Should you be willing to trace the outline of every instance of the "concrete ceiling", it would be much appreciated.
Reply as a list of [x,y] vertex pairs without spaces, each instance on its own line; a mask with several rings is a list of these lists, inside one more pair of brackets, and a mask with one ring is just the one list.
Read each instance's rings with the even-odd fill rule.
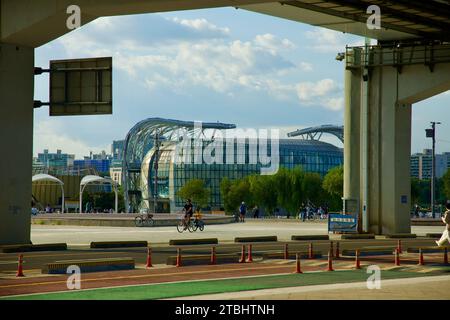
[[[101,16],[108,16],[195,9],[231,6],[326,28],[385,41],[389,40],[424,39],[450,41],[450,1],[444,0],[334,0],[330,1],[318,0],[295,0],[275,2],[271,0],[130,0],[78,0],[77,4],[81,7],[83,25]],[[74,2],[70,0],[41,0],[37,1],[21,0],[0,0],[0,42],[36,47],[40,46],[70,31],[66,27],[67,14],[65,9]],[[381,9],[381,30],[369,30],[365,24],[369,15],[366,12],[367,7],[373,4],[378,5]]]
[[[450,40],[450,1],[438,0],[333,0],[329,1],[317,0],[295,0],[242,6],[241,8],[252,11],[310,24],[348,33],[364,36],[383,41],[423,38],[433,40]],[[369,14],[365,13],[369,5],[378,5],[381,10],[381,30],[369,30],[366,25]]]

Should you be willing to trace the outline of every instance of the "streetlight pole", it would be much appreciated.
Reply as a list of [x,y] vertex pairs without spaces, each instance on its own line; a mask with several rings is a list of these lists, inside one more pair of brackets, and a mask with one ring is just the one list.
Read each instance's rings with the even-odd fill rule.
[[432,128],[430,129],[426,129],[426,136],[432,138],[432,158],[431,179],[431,200],[432,218],[435,218],[435,165],[435,150],[436,124],[441,124],[440,122],[436,122],[432,121],[431,124]]
[[154,157],[154,175],[155,173],[154,180],[154,197],[153,195],[154,203],[154,212],[156,215],[157,211],[157,207],[158,187],[158,163],[159,159],[160,143],[159,131],[158,130],[155,132],[154,143],[155,150]]

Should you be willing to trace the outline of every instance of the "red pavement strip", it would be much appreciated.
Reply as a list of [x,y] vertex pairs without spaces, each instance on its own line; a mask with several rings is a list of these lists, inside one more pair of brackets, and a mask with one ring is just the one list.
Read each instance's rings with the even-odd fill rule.
[[[274,262],[216,265],[193,266],[177,268],[176,267],[141,269],[95,273],[86,273],[81,275],[81,285],[83,289],[120,286],[198,280],[204,280],[222,278],[233,278],[247,276],[253,276],[289,273],[295,272],[295,260],[278,260],[278,263]],[[36,277],[12,278],[0,278],[0,296],[63,291],[68,291],[66,282],[69,275],[48,275]],[[318,260],[312,260],[304,259],[302,263],[303,272],[320,271],[325,271],[327,264],[326,259]],[[377,263],[382,263],[381,267],[393,267],[393,257],[371,257],[369,261],[366,257],[361,260],[362,266]],[[354,258],[343,258],[332,261],[336,270],[347,270],[354,268]],[[410,266],[418,264],[414,255],[402,260],[402,265]],[[429,256],[428,263],[441,261],[438,256]]]
[[[90,273],[82,274],[81,281],[82,289],[142,284],[172,282],[191,280],[205,280],[213,278],[233,278],[247,276],[286,273],[292,273],[294,265],[240,264],[230,264],[228,265],[200,266],[196,266],[177,268],[175,267],[145,270],[139,269],[128,271],[104,272],[100,273]],[[61,291],[68,291],[66,284],[68,275],[59,275],[55,276],[50,276],[29,278],[7,279],[0,279],[0,296]]]

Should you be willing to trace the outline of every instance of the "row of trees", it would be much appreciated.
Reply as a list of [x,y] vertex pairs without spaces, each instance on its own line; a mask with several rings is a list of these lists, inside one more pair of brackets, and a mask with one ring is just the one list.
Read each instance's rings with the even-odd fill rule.
[[[301,204],[310,201],[316,205],[327,204],[331,211],[340,210],[342,206],[343,182],[343,167],[339,166],[330,170],[323,179],[316,173],[305,172],[299,167],[292,169],[280,168],[276,175],[251,175],[238,180],[223,179],[220,186],[225,212],[235,212],[243,200],[250,206],[258,205],[265,208],[267,212],[272,213],[277,207],[281,207],[293,214],[297,213]],[[183,199],[191,198],[196,206],[203,208],[208,206],[210,197],[210,190],[201,179],[191,179],[176,194]],[[430,180],[422,180],[411,178],[411,193],[412,205],[417,204],[423,207],[428,207],[430,203],[431,187]],[[94,208],[114,208],[114,193],[92,193],[86,195],[82,200],[92,202]],[[437,180],[436,203],[443,203],[450,198],[450,168],[443,177]],[[119,194],[119,212],[124,210],[123,192],[120,187]]]
[[[273,213],[277,207],[281,207],[293,214],[298,213],[301,204],[309,201],[316,205],[321,205],[326,204],[332,210],[339,210],[341,207],[341,201],[343,186],[343,171],[342,167],[332,168],[323,180],[320,175],[316,173],[305,172],[299,167],[292,169],[281,168],[275,175],[251,175],[240,179],[232,180],[225,178],[221,181],[220,188],[225,211],[229,213],[234,213],[243,200],[249,206],[257,205],[260,207],[264,207],[269,214]],[[184,199],[191,199],[196,206],[201,207],[206,207],[209,201],[210,191],[201,179],[192,179],[179,189],[177,195]]]
[[[423,207],[430,207],[431,193],[431,179],[426,179],[420,180],[416,178],[411,178],[411,195],[412,205],[417,204]],[[443,204],[448,199],[450,199],[450,168],[443,177],[436,179],[436,204]]]

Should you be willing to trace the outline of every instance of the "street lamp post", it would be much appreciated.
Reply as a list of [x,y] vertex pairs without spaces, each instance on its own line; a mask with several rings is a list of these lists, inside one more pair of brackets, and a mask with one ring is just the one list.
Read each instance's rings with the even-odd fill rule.
[[426,129],[426,137],[428,137],[432,138],[432,159],[431,178],[431,200],[432,218],[435,218],[435,168],[435,141],[436,124],[442,124],[439,122],[431,122],[432,129]]
[[157,207],[158,189],[158,165],[160,149],[160,139],[159,132],[158,129],[155,133],[154,140],[155,153],[154,154],[154,193],[153,197],[154,203],[154,212],[156,215],[157,211]]

